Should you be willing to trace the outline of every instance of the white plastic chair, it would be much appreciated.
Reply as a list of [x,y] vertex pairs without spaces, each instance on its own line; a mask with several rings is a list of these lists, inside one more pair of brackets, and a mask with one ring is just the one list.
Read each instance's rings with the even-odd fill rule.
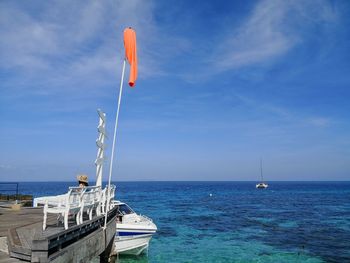
[[[100,215],[101,197],[101,187],[99,186],[91,186],[89,187],[85,187],[81,199],[81,209],[79,214],[80,218],[80,223],[84,222],[83,221],[83,215],[85,211],[88,215],[90,220],[92,219],[93,211],[95,210],[96,215]],[[70,189],[74,188],[76,187],[70,187]]]
[[[101,195],[101,214],[105,214],[107,211],[113,207],[113,203],[112,201],[114,200],[116,187],[115,185],[111,185],[110,188],[107,186],[102,190]],[[109,196],[109,200],[107,200],[108,198]],[[108,209],[106,208],[107,206],[108,208]]]
[[73,215],[76,214],[76,222],[78,226],[81,222],[82,223],[80,214],[81,208],[82,195],[83,195],[85,190],[80,188],[71,188],[73,189],[69,189],[68,193],[66,194],[64,199],[59,199],[58,202],[57,206],[52,206],[54,207],[49,206],[49,199],[46,200],[44,208],[43,230],[47,229],[46,228],[47,222],[47,214],[51,213],[52,214],[58,214],[63,217],[64,223],[64,228],[68,230],[68,220],[69,216],[73,214]]

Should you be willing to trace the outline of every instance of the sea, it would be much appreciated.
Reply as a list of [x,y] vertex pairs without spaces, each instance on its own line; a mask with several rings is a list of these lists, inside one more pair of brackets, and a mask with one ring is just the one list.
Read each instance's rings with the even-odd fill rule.
[[[156,223],[158,230],[151,241],[148,252],[139,256],[119,256],[118,261],[122,263],[143,262],[306,262],[310,263],[331,262],[350,262],[350,182],[269,182],[269,189],[255,189],[255,182],[151,182],[115,182],[117,189],[117,199],[125,202],[137,212],[148,216]],[[20,193],[40,196],[62,194],[74,183],[70,182],[24,182],[19,185]]]

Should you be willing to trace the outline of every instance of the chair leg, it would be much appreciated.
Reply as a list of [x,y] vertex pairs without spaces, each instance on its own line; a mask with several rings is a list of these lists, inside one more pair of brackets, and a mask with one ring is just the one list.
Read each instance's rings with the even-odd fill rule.
[[84,223],[83,222],[83,215],[84,211],[83,211],[78,212],[80,213],[80,224]]
[[89,211],[89,220],[92,220],[92,216],[93,208],[90,208]]
[[64,215],[64,225],[65,229],[68,229],[68,215],[70,214],[66,213]]
[[101,215],[101,208],[100,204],[96,207],[96,211],[95,209],[96,213],[96,215],[99,216]]
[[47,216],[47,212],[45,207],[44,206],[44,210],[43,225],[43,230],[47,229],[46,228]]
[[101,213],[104,214],[105,214],[105,206],[104,201],[101,205]]
[[80,223],[80,211],[79,213],[75,215],[76,219],[76,224],[79,225]]

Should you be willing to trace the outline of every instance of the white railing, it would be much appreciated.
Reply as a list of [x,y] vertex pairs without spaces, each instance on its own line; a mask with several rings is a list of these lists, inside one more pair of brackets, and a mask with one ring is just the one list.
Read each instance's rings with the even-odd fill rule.
[[147,220],[151,222],[153,222],[153,220],[147,216],[143,215],[140,214],[140,217],[142,217]]

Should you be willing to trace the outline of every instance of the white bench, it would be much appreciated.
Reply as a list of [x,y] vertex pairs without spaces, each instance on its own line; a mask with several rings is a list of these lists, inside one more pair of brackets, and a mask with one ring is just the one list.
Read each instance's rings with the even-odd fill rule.
[[[84,189],[78,188],[73,189],[69,189],[68,193],[60,196],[46,197],[44,209],[43,230],[47,229],[46,228],[47,220],[47,214],[51,213],[52,214],[57,214],[63,218],[64,222],[64,228],[68,230],[68,217],[73,214],[77,215],[76,216],[76,221],[78,225],[82,222],[80,221],[81,217],[80,215],[81,209],[81,198],[84,192]],[[50,201],[50,206],[48,205]],[[38,205],[38,202],[35,204]]]

